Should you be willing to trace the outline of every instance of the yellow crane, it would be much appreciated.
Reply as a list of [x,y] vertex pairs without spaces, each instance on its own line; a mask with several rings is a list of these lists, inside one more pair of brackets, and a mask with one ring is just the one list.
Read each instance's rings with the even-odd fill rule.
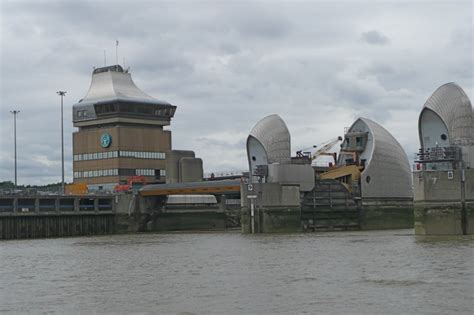
[[[354,165],[337,165],[337,153],[333,152],[329,152],[338,142],[343,140],[343,138],[339,136],[325,142],[318,146],[313,146],[312,148],[318,148],[314,153],[305,151],[306,150],[310,150],[311,148],[303,149],[297,152],[297,157],[305,157],[310,159],[310,161],[313,161],[320,157],[326,155],[334,157],[334,167],[318,175],[319,179],[334,179],[340,181],[348,190],[348,191],[352,192],[352,186],[359,182],[361,174],[364,168],[362,165],[352,164]],[[344,154],[354,154],[355,157],[355,152],[345,151],[344,150]]]
[[361,174],[364,169],[364,163],[360,164],[357,157],[357,152],[350,150],[346,148],[342,148],[339,155],[351,155],[354,161],[352,164],[342,165],[338,165],[336,160],[336,167],[332,168],[325,172],[320,174],[319,177],[321,179],[334,179],[339,181],[347,188],[349,192],[352,192],[352,187],[355,185],[359,185]]

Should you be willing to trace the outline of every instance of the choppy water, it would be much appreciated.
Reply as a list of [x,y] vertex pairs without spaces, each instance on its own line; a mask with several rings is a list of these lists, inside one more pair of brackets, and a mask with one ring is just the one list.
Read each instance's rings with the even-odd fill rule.
[[229,314],[233,313],[252,314],[322,313],[335,314],[347,313],[354,314],[447,314],[458,313],[472,314],[474,309],[474,237],[415,237],[411,229],[401,231],[349,232],[314,234],[268,235],[242,235],[238,232],[224,233],[150,234],[11,241],[0,242],[0,312],[11,312],[104,313]]

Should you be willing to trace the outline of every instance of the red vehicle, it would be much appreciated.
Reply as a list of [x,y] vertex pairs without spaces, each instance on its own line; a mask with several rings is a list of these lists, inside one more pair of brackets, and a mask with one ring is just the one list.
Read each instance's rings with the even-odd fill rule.
[[114,192],[122,192],[134,190],[138,190],[141,187],[147,184],[146,180],[144,176],[130,176],[126,181],[122,181],[117,185],[114,188]]

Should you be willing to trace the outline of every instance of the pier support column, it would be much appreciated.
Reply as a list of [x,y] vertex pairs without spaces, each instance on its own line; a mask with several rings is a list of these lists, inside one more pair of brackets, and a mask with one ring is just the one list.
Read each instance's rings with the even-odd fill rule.
[[80,208],[80,198],[76,198],[78,197],[74,198],[74,212],[79,212]]
[[35,198],[34,205],[34,212],[39,213],[40,211],[40,203],[39,198]]

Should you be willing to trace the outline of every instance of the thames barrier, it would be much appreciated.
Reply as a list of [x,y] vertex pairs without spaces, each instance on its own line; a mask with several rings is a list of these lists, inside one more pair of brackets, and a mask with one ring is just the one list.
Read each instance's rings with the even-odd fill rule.
[[[94,69],[88,94],[73,106],[73,124],[78,128],[73,135],[73,183],[68,185],[66,193],[54,196],[17,193],[0,196],[0,235],[2,239],[28,238],[164,231],[240,229],[242,233],[308,232],[321,231],[411,229],[418,235],[450,235],[473,234],[474,222],[474,142],[473,108],[465,92],[456,83],[448,83],[438,88],[420,109],[418,129],[421,146],[412,166],[403,148],[388,130],[371,118],[360,117],[340,136],[336,136],[314,150],[291,152],[291,135],[285,122],[277,113],[264,117],[251,129],[246,142],[248,169],[238,174],[203,176],[203,161],[190,150],[177,150],[172,147],[170,125],[178,106],[151,97],[136,86],[129,72],[118,65]],[[316,164],[324,156],[327,162]]]

